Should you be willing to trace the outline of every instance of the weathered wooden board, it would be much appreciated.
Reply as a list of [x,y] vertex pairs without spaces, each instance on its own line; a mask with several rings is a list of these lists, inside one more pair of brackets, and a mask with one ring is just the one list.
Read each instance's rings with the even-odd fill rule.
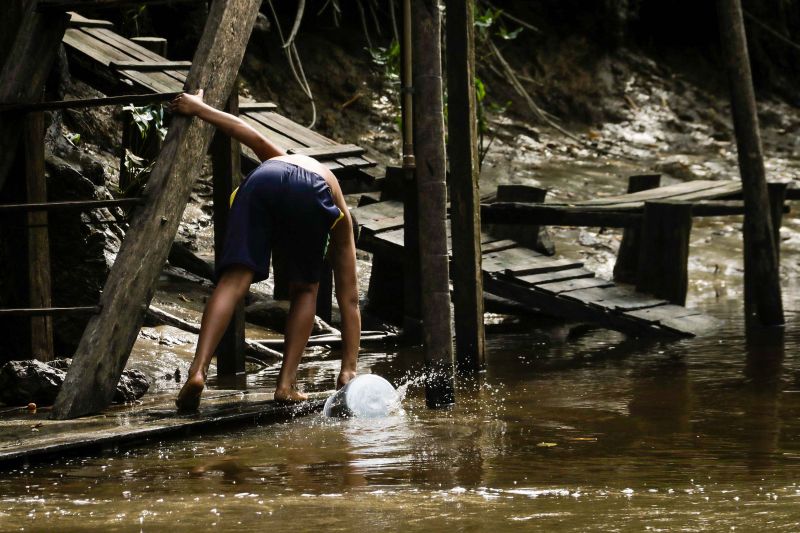
[[[700,192],[720,190],[727,190],[728,186],[732,185],[736,186],[737,182],[726,182],[707,180],[695,180],[686,182],[649,189],[637,192],[614,196],[609,196],[571,204],[572,205],[597,206],[649,201],[656,200],[673,199],[677,196]],[[738,185],[739,190],[742,188]]]
[[487,242],[482,242],[481,245],[482,254],[486,255],[495,252],[511,249],[520,246],[515,241],[507,239],[504,239]]
[[613,286],[613,282],[599,278],[593,277],[580,278],[562,281],[558,281],[539,284],[534,286],[535,289],[557,294],[568,292],[580,289],[595,288],[601,288]]
[[659,322],[663,320],[697,315],[701,313],[696,310],[670,304],[644,309],[626,312],[627,316],[647,322]]
[[351,155],[358,155],[362,154],[366,151],[358,146],[350,144],[346,144],[342,145],[320,146],[311,148],[301,149],[294,149],[289,152],[292,153],[297,153],[320,159],[345,157]]
[[550,282],[572,280],[572,279],[593,278],[595,274],[584,268],[571,269],[555,271],[543,273],[518,276],[515,279],[524,284],[531,285],[536,285]]
[[[181,414],[174,409],[174,393],[146,395],[139,406],[113,406],[106,412],[96,416],[67,421],[49,420],[48,409],[39,409],[34,415],[23,409],[5,412],[0,419],[0,465],[22,460],[30,460],[67,452],[92,452],[130,443],[185,435],[187,432],[211,428],[225,424],[270,423],[281,422],[320,411],[331,392],[311,393],[310,401],[294,405],[275,404],[269,391],[209,390],[204,394],[199,413]],[[36,426],[39,432],[31,433],[31,426]]]
[[545,256],[542,256],[529,266],[515,266],[504,270],[508,273],[516,275],[521,275],[536,274],[561,270],[569,270],[583,267],[582,262],[565,259],[556,259]]

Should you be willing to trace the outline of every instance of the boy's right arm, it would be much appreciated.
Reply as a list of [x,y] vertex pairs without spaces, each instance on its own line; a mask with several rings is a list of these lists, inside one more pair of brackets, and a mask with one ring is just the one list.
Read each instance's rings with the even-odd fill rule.
[[277,146],[240,118],[207,105],[202,99],[203,91],[199,90],[195,95],[184,93],[176,97],[170,104],[170,109],[174,112],[197,117],[213,125],[220,131],[249,147],[262,162],[277,156],[286,155],[286,151]]
[[360,317],[355,244],[352,227],[352,220],[346,208],[343,204],[344,218],[333,228],[331,238],[330,257],[334,273],[336,296],[342,319],[342,357],[341,370],[337,383],[337,389],[343,386],[355,376],[361,335],[361,317]]

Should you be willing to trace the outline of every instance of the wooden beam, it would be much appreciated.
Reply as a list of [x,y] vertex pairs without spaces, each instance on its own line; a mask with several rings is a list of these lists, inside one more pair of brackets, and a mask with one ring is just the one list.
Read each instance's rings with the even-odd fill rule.
[[[241,181],[240,144],[236,140],[217,131],[214,136],[211,147],[211,154],[213,174],[213,209],[215,265],[221,262],[228,228],[230,196]],[[220,376],[244,375],[245,371],[245,320],[244,301],[236,303],[231,321],[216,350],[217,362],[217,371]],[[238,115],[238,93],[235,85],[224,109],[234,115]]]
[[98,200],[74,201],[46,202],[39,202],[19,204],[0,204],[0,214],[36,211],[66,211],[70,210],[79,211],[87,211],[92,209],[118,206],[120,207],[140,205],[143,203],[143,198],[120,198],[122,199]]
[[732,109],[742,187],[746,212],[743,230],[744,244],[745,315],[747,324],[780,325],[784,323],[784,318],[780,282],[778,257],[774,239],[760,133],[741,4],[741,0],[718,0],[717,4],[719,19],[721,45],[730,83]]
[[[28,261],[29,283],[29,304],[34,308],[51,308],[51,281],[48,218],[46,211],[28,212]],[[45,120],[42,111],[27,116],[24,122],[24,146],[26,175],[27,199],[32,202],[42,202],[47,200],[44,151]],[[31,353],[34,358],[45,362],[54,359],[53,334],[53,325],[51,316],[36,316],[31,318]]]
[[[147,203],[136,212],[104,287],[101,299],[103,312],[89,320],[53,409],[54,418],[65,419],[99,411],[108,405],[137,336],[155,289],[156,282],[167,257],[195,179],[199,172],[212,135],[212,126],[194,117],[176,116],[152,171],[146,190]],[[211,6],[205,28],[192,62],[185,89],[192,92],[202,87],[208,104],[220,109],[231,92],[260,4],[260,0],[215,0]]]
[[483,320],[484,308],[481,261],[481,233],[480,198],[478,186],[479,170],[475,77],[474,0],[448,0],[446,4],[447,14],[446,28],[448,101],[448,149],[451,202],[451,220],[453,300],[456,341],[456,360],[458,369],[463,372],[472,373],[479,371],[485,364],[485,336]]
[[415,0],[412,4],[413,73],[414,87],[414,130],[420,237],[419,241],[423,335],[427,377],[426,382],[426,404],[432,408],[451,405],[455,400],[453,349],[452,343],[446,224],[446,185],[445,181],[446,163],[445,159],[441,49],[441,14],[437,0]]
[[344,157],[350,155],[360,155],[366,151],[362,148],[353,144],[342,145],[338,145],[301,148],[292,148],[287,151],[291,154],[301,154],[320,159]]
[[175,92],[128,95],[55,101],[49,101],[29,103],[9,104],[0,105],[0,113],[15,113],[41,111],[49,111],[63,109],[70,109],[134,104],[135,105],[142,105],[170,101],[181,93]]
[[141,72],[158,72],[166,70],[189,70],[191,66],[191,62],[187,61],[112,61],[109,65],[111,69],[119,71],[126,70]]
[[89,9],[117,9],[153,5],[187,3],[205,3],[207,0],[39,0],[37,7],[39,11],[79,11]]
[[[49,75],[69,18],[66,13],[41,14],[35,11],[35,0],[26,0],[25,7],[19,19],[18,31],[0,72],[0,102],[5,104],[31,102],[40,100],[43,93],[45,81]],[[22,117],[4,117],[0,122],[0,191],[3,188],[22,132]]]
[[100,312],[101,306],[81,306],[79,307],[59,307],[37,308],[12,308],[0,309],[0,317],[17,316],[35,316],[81,314],[91,314]]
[[492,224],[514,224],[553,225],[595,227],[627,227],[637,225],[641,219],[641,214],[634,212],[625,212],[599,209],[593,210],[587,207],[574,207],[512,203],[505,203],[481,204],[481,215],[483,223]]
[[[639,257],[639,250],[641,242],[641,231],[639,227],[625,227],[613,271],[614,280],[623,283],[636,283],[636,276]],[[629,175],[627,192],[629,194],[660,187],[661,174]]]
[[239,106],[239,110],[241,114],[253,112],[266,111],[274,111],[278,107],[275,103],[269,102],[240,102]]

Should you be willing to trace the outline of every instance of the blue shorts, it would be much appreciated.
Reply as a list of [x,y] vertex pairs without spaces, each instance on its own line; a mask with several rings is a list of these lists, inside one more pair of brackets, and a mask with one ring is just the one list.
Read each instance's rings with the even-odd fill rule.
[[251,172],[233,195],[222,259],[216,267],[217,278],[231,265],[242,265],[254,271],[254,283],[268,278],[271,250],[278,247],[287,261],[286,269],[289,274],[289,281],[312,283],[320,281],[322,263],[327,247],[330,231],[343,214],[335,204],[331,190],[322,176],[297,165],[281,160],[268,160]]

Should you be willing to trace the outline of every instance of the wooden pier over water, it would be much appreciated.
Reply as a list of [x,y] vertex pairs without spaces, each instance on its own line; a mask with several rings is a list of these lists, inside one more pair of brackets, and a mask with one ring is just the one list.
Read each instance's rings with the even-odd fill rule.
[[[693,217],[744,215],[741,182],[700,180],[659,187],[659,175],[631,177],[631,188],[641,188],[646,181],[651,187],[627,194],[570,203],[546,203],[501,201],[481,204],[484,223],[524,225],[534,231],[545,225],[626,227],[618,261],[617,278],[626,277],[624,284],[599,278],[579,261],[549,256],[485,231],[481,235],[483,283],[485,292],[519,303],[544,313],[572,320],[591,322],[608,328],[637,333],[646,331],[675,336],[697,336],[713,331],[720,323],[717,319],[683,306],[688,279],[687,267],[691,226]],[[354,213],[362,228],[358,247],[374,254],[381,261],[402,261],[404,243],[403,204],[397,201],[383,201],[356,208]],[[785,184],[769,184],[773,200],[773,223],[777,234],[784,211]],[[500,187],[497,200],[520,194],[521,186]]]

